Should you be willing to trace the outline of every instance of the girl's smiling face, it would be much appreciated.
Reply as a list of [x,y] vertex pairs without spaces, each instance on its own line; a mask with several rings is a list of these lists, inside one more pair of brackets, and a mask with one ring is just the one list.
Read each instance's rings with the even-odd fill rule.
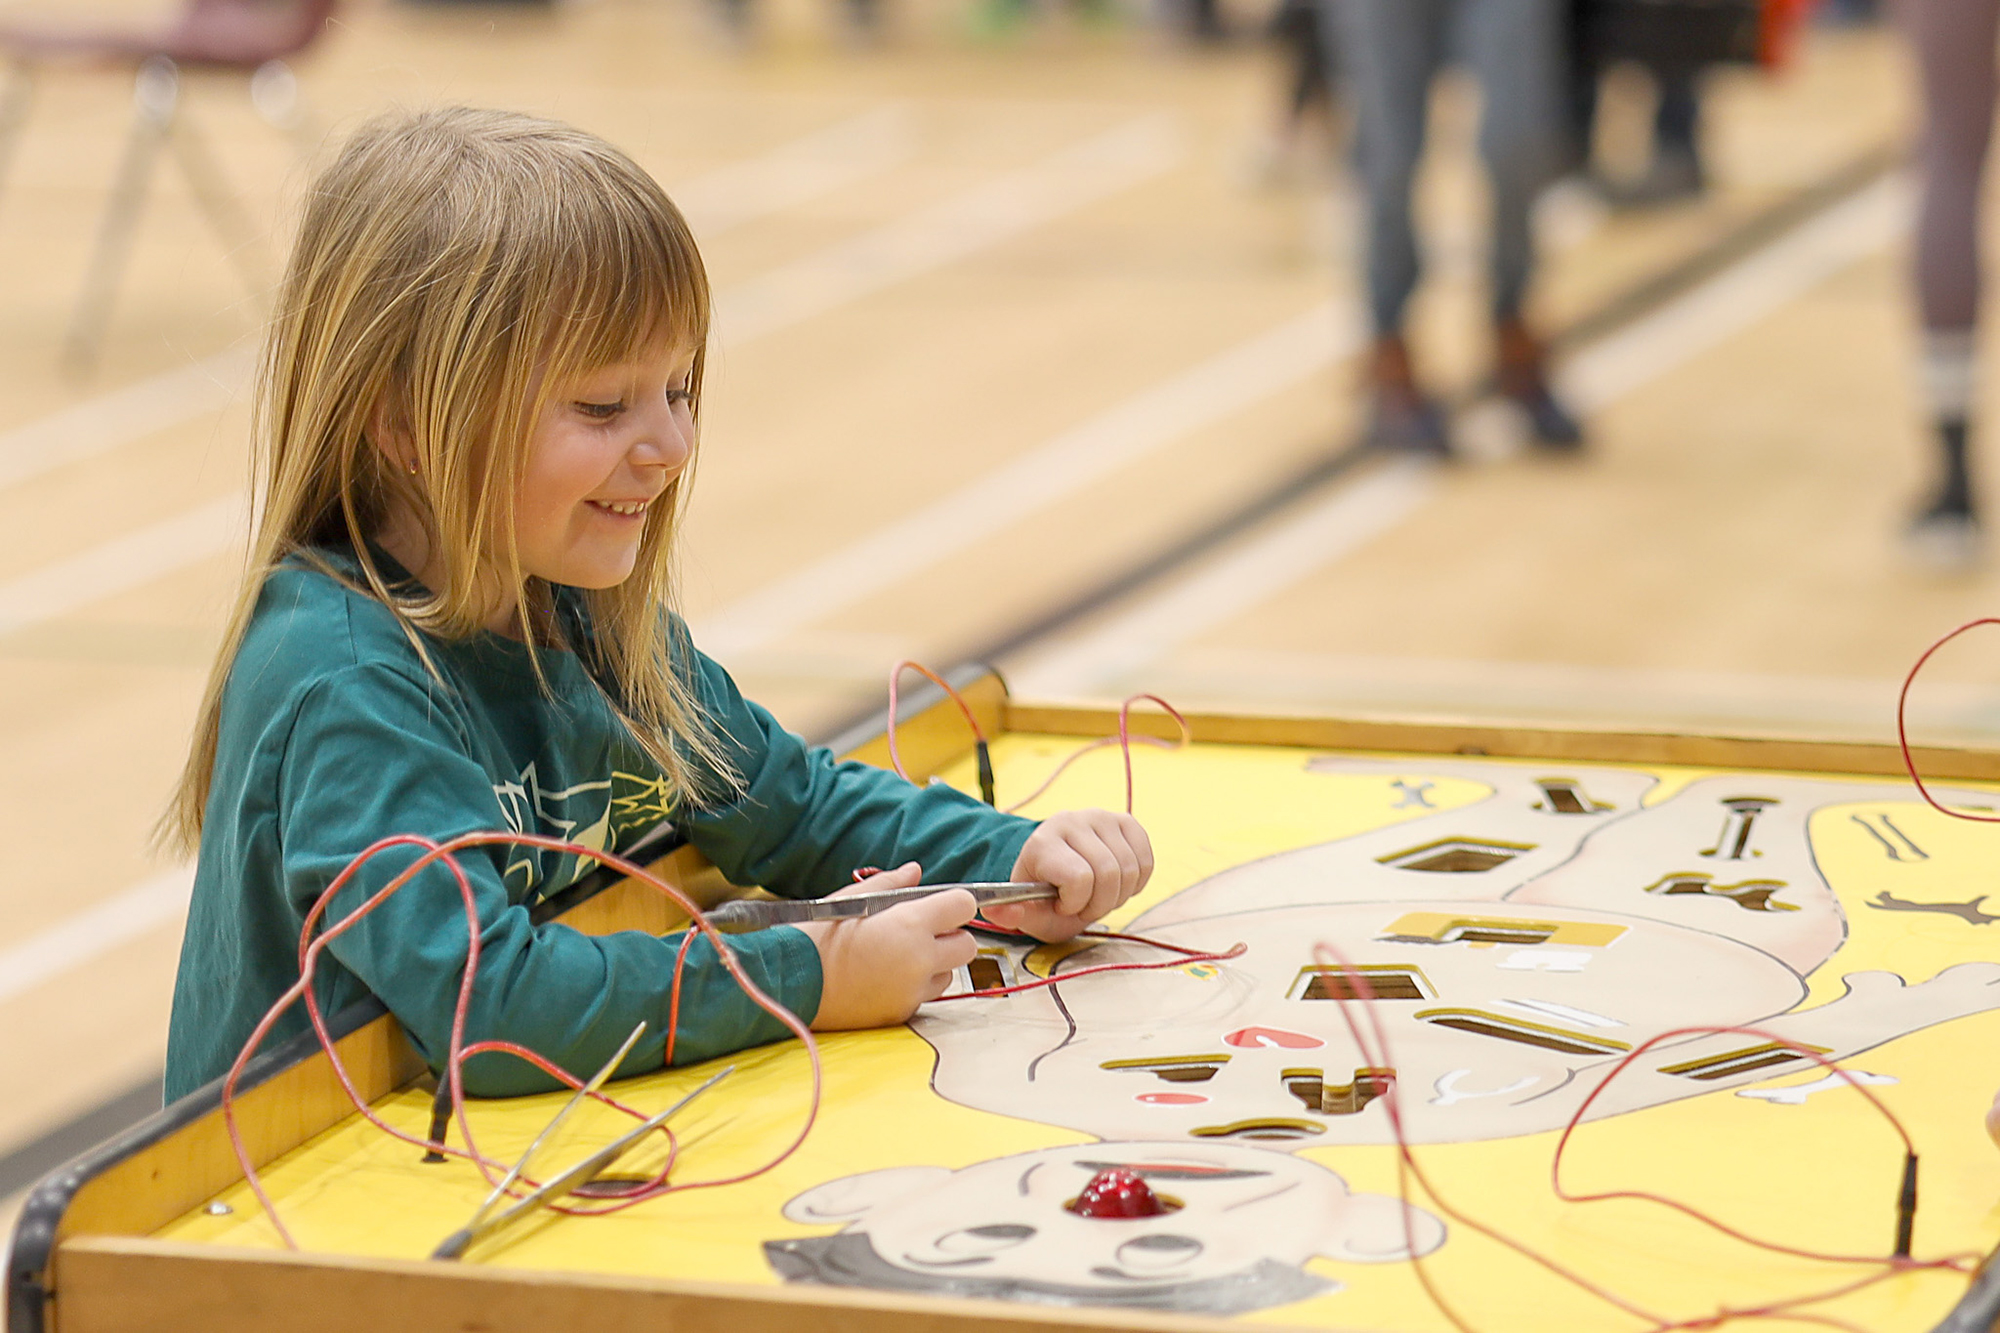
[[557,584],[600,590],[623,582],[634,569],[650,508],[688,465],[695,441],[690,386],[694,352],[667,346],[585,374],[556,387],[531,434],[515,504],[515,537],[523,573]]

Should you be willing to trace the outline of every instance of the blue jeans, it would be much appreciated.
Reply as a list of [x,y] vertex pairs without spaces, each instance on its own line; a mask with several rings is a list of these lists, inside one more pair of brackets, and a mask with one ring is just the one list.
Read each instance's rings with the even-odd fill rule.
[[1320,0],[1340,39],[1335,44],[1355,112],[1358,161],[1366,193],[1366,262],[1371,313],[1378,334],[1398,332],[1421,269],[1411,207],[1412,183],[1424,149],[1431,83],[1450,57],[1459,57],[1472,69],[1484,97],[1478,145],[1492,184],[1492,301],[1496,320],[1518,317],[1533,268],[1532,205],[1564,162],[1565,61],[1560,0]]

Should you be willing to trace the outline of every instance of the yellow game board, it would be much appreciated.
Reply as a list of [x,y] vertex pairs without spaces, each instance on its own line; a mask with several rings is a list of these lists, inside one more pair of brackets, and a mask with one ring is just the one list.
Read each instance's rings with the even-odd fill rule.
[[[1894,779],[1440,756],[1345,756],[1303,747],[1207,744],[1135,753],[1137,805],[1159,857],[1152,885],[1106,924],[1201,949],[1248,946],[1234,961],[1082,978],[1023,994],[938,1001],[906,1029],[824,1038],[825,1095],[813,1133],[795,1156],[751,1183],[674,1195],[607,1219],[547,1219],[473,1250],[467,1264],[773,1286],[786,1282],[1349,1329],[1430,1331],[1452,1327],[1421,1289],[1409,1249],[1468,1326],[1484,1331],[1636,1329],[1647,1323],[1555,1277],[1418,1193],[1406,1226],[1385,1102],[1341,1016],[1347,981],[1313,956],[1322,940],[1367,969],[1389,1040],[1394,1091],[1421,1165],[1448,1204],[1659,1318],[1683,1319],[1825,1291],[1877,1271],[1764,1253],[1648,1202],[1563,1204],[1549,1188],[1555,1133],[1619,1057],[1658,1033],[1688,1025],[1753,1024],[1837,1058],[1907,1125],[1924,1162],[1915,1254],[1984,1253],[2000,1238],[2000,1157],[1981,1124],[2000,1079],[2000,971],[1988,906],[2000,830],[1945,818]],[[1864,1256],[1889,1252],[1903,1153],[1894,1132],[1858,1094],[1782,1048],[1726,1034],[1687,1039],[1649,1054],[1602,1095],[1573,1145],[1567,1185],[1665,1193],[1776,1243]],[[303,1247],[341,1255],[419,1260],[470,1216],[486,1189],[469,1165],[432,1165],[356,1118],[272,1163],[263,1175]],[[677,1120],[682,1181],[728,1176],[766,1161],[795,1131],[808,1103],[808,1062],[795,1042],[613,1086],[629,1105],[657,1111],[729,1062],[736,1072]],[[1887,1333],[1932,1329],[1966,1289],[1962,1274],[1908,1273],[1810,1309],[1845,1325]],[[156,1233],[168,1241],[269,1249],[277,1238],[240,1182]],[[1177,1208],[1157,1218],[1081,1218],[1063,1205],[1106,1166],[1129,1167]],[[979,976],[1015,982],[1105,961],[1159,958],[1139,945],[1042,950],[995,944]],[[474,1105],[481,1148],[511,1161],[563,1102],[555,1096]],[[1075,737],[1009,733],[994,744],[1001,797],[1029,790],[1078,743]],[[1109,748],[1082,760],[1038,808],[1123,804],[1121,761]],[[631,1123],[591,1107],[544,1162],[570,1161]],[[391,1122],[423,1133],[431,1097],[411,1086],[380,1103]],[[2000,806],[1989,785],[1944,783],[1948,801]],[[970,759],[944,775],[970,789]],[[628,1165],[658,1167],[663,1146]]]

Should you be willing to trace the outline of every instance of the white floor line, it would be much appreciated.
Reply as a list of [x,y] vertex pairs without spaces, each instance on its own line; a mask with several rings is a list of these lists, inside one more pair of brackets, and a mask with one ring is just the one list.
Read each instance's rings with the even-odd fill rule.
[[243,544],[248,514],[246,498],[239,493],[214,500],[0,584],[0,634],[10,633],[33,624],[63,616],[95,601],[149,584],[168,574]]
[[119,892],[13,946],[0,951],[0,1005],[160,927],[179,921],[186,911],[191,892],[193,867],[184,866],[155,876]]
[[122,387],[0,434],[0,488],[16,485],[69,464],[104,454],[223,408],[240,397],[248,383],[256,351],[246,343],[182,367]]
[[724,661],[758,650],[953,555],[1167,445],[1312,376],[1357,348],[1363,336],[1359,327],[1342,321],[1330,304],[1317,307],[1148,388],[963,487],[699,620],[693,628],[698,644]]
[[914,212],[885,225],[733,287],[716,304],[716,342],[725,353],[750,340],[988,248],[1164,172],[1178,160],[1181,147],[1170,116],[1149,115]]
[[1669,304],[1598,341],[1569,360],[1560,370],[1561,383],[1579,411],[1591,412],[1658,377],[1664,369],[1679,364],[1745,330],[1858,260],[1885,249],[1908,230],[1910,204],[1908,182],[1890,177],[1802,225],[1780,241],[1748,257]]
[[1104,627],[1037,653],[1007,674],[1014,694],[1029,698],[1061,697],[1086,692],[1101,682],[1123,678],[1162,657],[1183,642],[1261,602],[1394,527],[1429,498],[1437,486],[1435,469],[1416,462],[1395,462],[1334,491],[1313,505],[1117,616]]
[[914,112],[907,104],[895,103],[862,113],[792,141],[758,157],[723,166],[668,188],[698,238],[705,240],[752,221],[790,209],[899,166],[913,155],[917,141]]
[[[1387,481],[1393,472],[1355,482],[1298,517],[1279,524],[1233,555],[1175,583],[1068,640],[1056,642],[1009,668],[1010,683],[1021,697],[1077,698],[1119,688],[1175,650],[1307,578],[1416,510],[1432,488],[1423,481]],[[1751,327],[1831,275],[1890,244],[1906,211],[1906,186],[1886,180],[1573,358],[1563,379],[1581,409],[1596,410]]]
[[[911,156],[916,145],[912,109],[898,102],[866,112],[786,143],[762,155],[720,167],[672,186],[669,191],[704,240],[894,168]],[[107,453],[228,406],[246,393],[257,352],[251,340],[200,361],[130,384],[0,434],[0,488],[15,485],[67,465]]]

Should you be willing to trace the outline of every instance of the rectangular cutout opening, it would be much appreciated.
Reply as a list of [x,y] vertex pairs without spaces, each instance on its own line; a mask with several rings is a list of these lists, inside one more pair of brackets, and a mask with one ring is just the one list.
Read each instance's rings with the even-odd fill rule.
[[[1398,965],[1359,965],[1351,968],[1377,1000],[1423,1000],[1436,998],[1436,994],[1418,967]],[[1361,998],[1360,987],[1347,969],[1320,965],[1309,965],[1300,969],[1291,989],[1291,998],[1303,1000],[1357,1000]]]
[[1626,1043],[1473,1009],[1453,1009],[1422,1010],[1416,1016],[1419,1020],[1445,1027],[1569,1054],[1596,1056],[1619,1054],[1632,1049]]
[[[1766,1043],[1714,1056],[1662,1067],[1659,1072],[1705,1081],[1724,1078],[1761,1069],[1773,1068],[1809,1059],[1805,1054],[1776,1043]],[[1823,1056],[1828,1048],[1808,1047]]]

